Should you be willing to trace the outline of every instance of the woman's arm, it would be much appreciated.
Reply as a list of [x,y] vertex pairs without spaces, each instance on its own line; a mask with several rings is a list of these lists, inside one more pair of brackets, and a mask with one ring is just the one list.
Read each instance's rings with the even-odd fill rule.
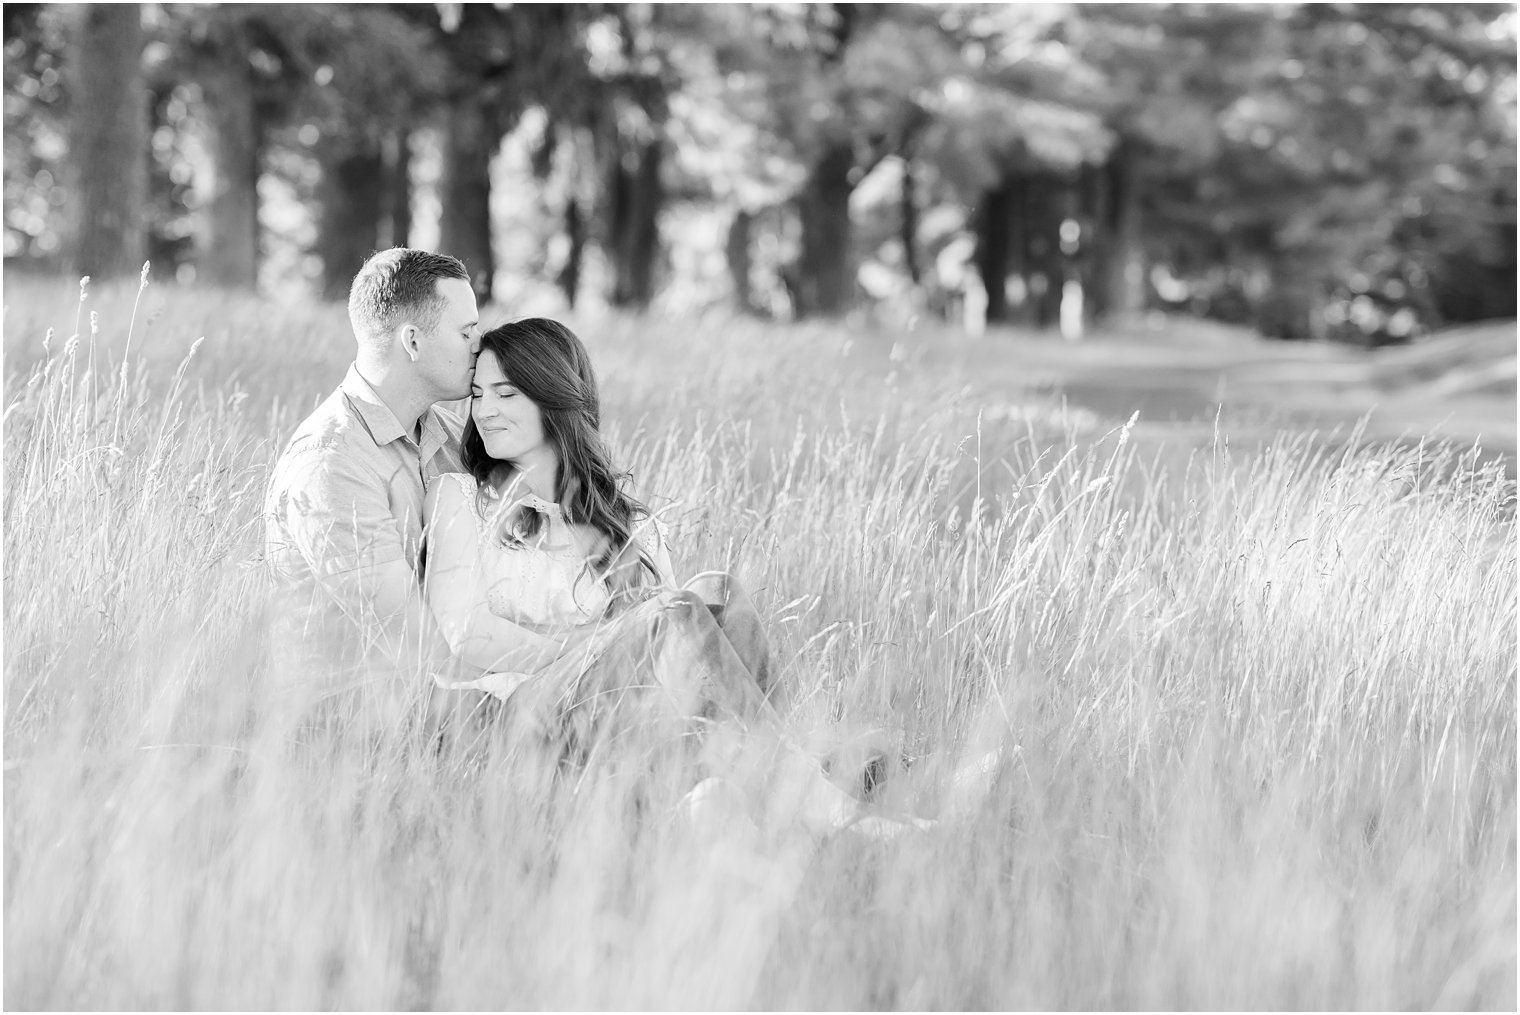
[[481,568],[479,523],[470,499],[476,495],[468,477],[450,474],[439,477],[428,490],[425,507],[428,554],[424,596],[452,652],[464,662],[484,670],[535,673],[561,654],[571,639],[543,629],[535,631],[492,614],[487,605]]
[[[624,605],[644,599],[661,588],[676,589],[677,585],[662,530],[650,517],[635,527],[634,532],[609,567],[606,574],[607,587],[615,602],[626,599]],[[642,562],[645,556],[654,564],[656,573],[654,583],[650,582]]]
[[658,519],[651,515],[646,521],[648,546],[650,555],[664,584],[671,588],[678,587],[670,554],[665,526]]
[[641,552],[646,554],[654,565],[660,582],[670,588],[678,588],[670,555],[664,526],[651,515],[635,526],[632,538],[614,566],[614,570],[621,571],[625,568],[633,569],[639,566]]

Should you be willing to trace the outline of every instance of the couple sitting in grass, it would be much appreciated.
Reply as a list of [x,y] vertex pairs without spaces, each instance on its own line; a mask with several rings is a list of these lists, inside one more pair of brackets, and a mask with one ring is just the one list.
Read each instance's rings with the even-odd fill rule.
[[[627,490],[602,441],[597,383],[586,350],[569,328],[547,318],[513,321],[481,333],[476,303],[464,265],[451,257],[398,247],[372,256],[353,281],[348,307],[358,353],[341,385],[298,429],[273,470],[266,506],[268,558],[287,596],[304,598],[286,611],[307,639],[336,608],[392,654],[409,651],[434,678],[433,695],[488,695],[505,702],[498,715],[511,744],[559,769],[572,767],[631,730],[698,745],[693,810],[710,801],[800,822],[817,835],[848,827],[869,835],[893,835],[917,822],[886,818],[867,802],[872,764],[833,784],[815,759],[793,745],[777,708],[784,698],[759,617],[737,580],[712,571],[680,584],[662,527]],[[437,404],[469,396],[469,418],[463,422]],[[359,694],[396,692],[373,686]]]

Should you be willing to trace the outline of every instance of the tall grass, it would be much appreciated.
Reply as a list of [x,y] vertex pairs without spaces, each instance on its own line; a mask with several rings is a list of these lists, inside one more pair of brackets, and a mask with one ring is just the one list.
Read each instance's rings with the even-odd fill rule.
[[[437,752],[406,729],[383,740],[342,730],[299,747],[271,738],[270,596],[257,562],[263,477],[284,435],[341,374],[347,347],[340,313],[154,289],[132,324],[132,292],[104,293],[99,335],[73,320],[72,291],[33,287],[7,308],[4,450],[5,1006],[23,1008],[767,1007],[1056,1008],[1515,1007],[1515,492],[1498,469],[1449,450],[1345,446],[1332,455],[1294,434],[1247,454],[1216,444],[1164,463],[1125,426],[1091,434],[1039,413],[991,425],[928,376],[876,381],[854,371],[842,331],[608,320],[580,322],[600,366],[616,443],[671,528],[684,570],[732,566],[754,587],[790,681],[799,729],[839,720],[889,729],[915,764],[896,786],[897,803],[929,815],[944,810],[944,760],[1001,743],[1006,759],[976,812],[886,844],[841,835],[813,850],[781,836],[757,854],[703,841],[670,807],[631,809],[632,786],[616,773],[547,794],[498,742]],[[71,336],[40,343],[50,313]]]

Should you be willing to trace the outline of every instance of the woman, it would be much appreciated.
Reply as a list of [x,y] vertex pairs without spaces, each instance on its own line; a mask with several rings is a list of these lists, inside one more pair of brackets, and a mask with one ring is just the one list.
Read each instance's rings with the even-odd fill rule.
[[[777,692],[764,633],[749,599],[731,577],[711,573],[684,589],[677,587],[662,527],[624,488],[600,437],[598,388],[585,348],[569,329],[549,319],[528,319],[503,325],[482,336],[462,452],[469,475],[444,476],[429,490],[427,598],[455,654],[493,674],[471,684],[507,700],[511,734],[544,747],[556,764],[583,763],[618,737],[637,735],[687,745],[700,727],[704,765],[742,784],[763,781],[769,806],[796,814],[816,832],[854,825],[872,833],[892,832],[897,823],[867,816],[861,803],[826,780],[817,765],[787,744],[773,701]],[[483,611],[513,621],[528,634],[521,643],[507,644],[477,634],[473,622]],[[763,765],[753,764],[755,743],[765,744]]]

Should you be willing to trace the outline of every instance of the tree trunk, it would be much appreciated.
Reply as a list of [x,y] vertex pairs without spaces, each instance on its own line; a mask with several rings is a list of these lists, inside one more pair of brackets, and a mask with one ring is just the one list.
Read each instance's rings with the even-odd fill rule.
[[1120,318],[1141,313],[1145,307],[1145,268],[1141,235],[1142,224],[1139,190],[1135,164],[1137,157],[1131,144],[1123,142],[1115,149],[1102,173],[1101,189],[1104,196],[1104,214],[1099,220],[1100,235],[1098,255],[1098,302],[1107,317]]
[[411,227],[411,206],[410,168],[411,162],[410,131],[403,127],[387,134],[382,147],[383,165],[383,216],[377,244],[383,249],[398,246],[407,246]]
[[146,255],[144,212],[148,202],[149,108],[141,67],[143,44],[140,4],[89,4],[78,7],[75,39],[66,60],[72,113],[68,164],[73,176],[75,217],[68,232],[65,263],[72,274],[101,278],[139,273]]
[[495,270],[490,211],[490,164],[500,140],[477,98],[463,95],[456,97],[448,115],[444,132],[443,168],[439,188],[442,210],[440,224],[440,250],[462,260],[470,274],[478,298],[483,303],[490,300]]
[[1109,223],[1112,217],[1112,196],[1107,166],[1084,163],[1080,171],[1082,202],[1082,218],[1091,228],[1084,230],[1081,262],[1087,323],[1094,324],[1108,317],[1108,274],[1112,240]]
[[664,140],[657,138],[636,147],[637,166],[630,171],[621,159],[614,166],[612,223],[613,283],[611,302],[614,306],[645,308],[653,298],[654,270],[659,252],[658,217],[664,198],[661,177]]
[[556,282],[565,296],[568,306],[573,309],[577,301],[586,237],[586,226],[578,199],[573,196],[568,201],[565,213],[565,226],[569,247],[565,263],[557,275]]
[[727,234],[725,253],[728,268],[734,288],[734,303],[741,312],[750,313],[754,311],[754,304],[750,278],[752,264],[750,248],[754,217],[750,212],[740,208],[735,214]]
[[852,231],[848,200],[854,187],[848,176],[854,165],[853,149],[849,141],[837,139],[830,143],[811,170],[797,201],[801,222],[801,252],[796,268],[797,316],[838,316],[847,311],[853,303],[855,281],[852,260]]
[[979,274],[986,293],[986,321],[990,323],[1007,322],[1011,316],[1006,293],[1011,247],[1010,227],[1012,223],[1014,207],[1013,183],[1005,177],[995,188],[983,193],[976,220],[977,242],[975,258]]
[[198,77],[209,109],[214,114],[205,118],[213,164],[206,190],[207,228],[201,239],[202,251],[198,259],[199,280],[213,285],[244,289],[256,288],[259,256],[258,181],[260,170],[261,138],[254,102],[253,86],[245,60],[211,61]]
[[321,207],[317,246],[323,265],[323,297],[330,300],[346,300],[352,279],[368,257],[378,249],[380,223],[384,213],[383,158],[378,145],[367,145],[359,150],[333,147],[318,153],[323,169],[318,191]]
[[912,159],[904,154],[900,201],[901,215],[900,236],[906,270],[914,286],[920,286],[922,279],[922,273],[917,254],[916,239],[919,221],[917,202],[917,188]]
[[[1088,315],[1086,305],[1090,288],[1088,273],[1090,228],[1084,227],[1083,181],[1080,173],[1062,181],[1054,205],[1055,213],[1053,222],[1060,262],[1059,289],[1054,300],[1062,338],[1070,341],[1080,340],[1087,333]],[[1076,227],[1074,231],[1068,230],[1068,222]]]
[[1060,183],[1048,174],[1040,173],[1028,177],[1023,200],[1024,276],[1028,294],[1026,301],[1029,311],[1026,317],[1036,327],[1044,329],[1058,322],[1064,271],[1059,247],[1060,203]]
[[1323,311],[1324,297],[1312,272],[1307,269],[1303,258],[1292,252],[1274,252],[1269,263],[1270,279],[1269,289],[1255,307],[1254,322],[1258,332],[1265,337],[1289,340],[1321,340],[1328,336]]
[[1029,219],[1029,208],[1031,181],[1022,169],[1007,180],[1009,217],[1008,230],[1008,269],[1005,275],[1005,302],[1006,298],[1006,279],[1008,275],[1016,276],[1020,283],[1021,299],[1017,307],[1008,306],[1007,317],[1008,322],[1018,321],[1028,324],[1034,321],[1035,302],[1031,287],[1032,268],[1029,253],[1030,235],[1038,230],[1038,224]]

